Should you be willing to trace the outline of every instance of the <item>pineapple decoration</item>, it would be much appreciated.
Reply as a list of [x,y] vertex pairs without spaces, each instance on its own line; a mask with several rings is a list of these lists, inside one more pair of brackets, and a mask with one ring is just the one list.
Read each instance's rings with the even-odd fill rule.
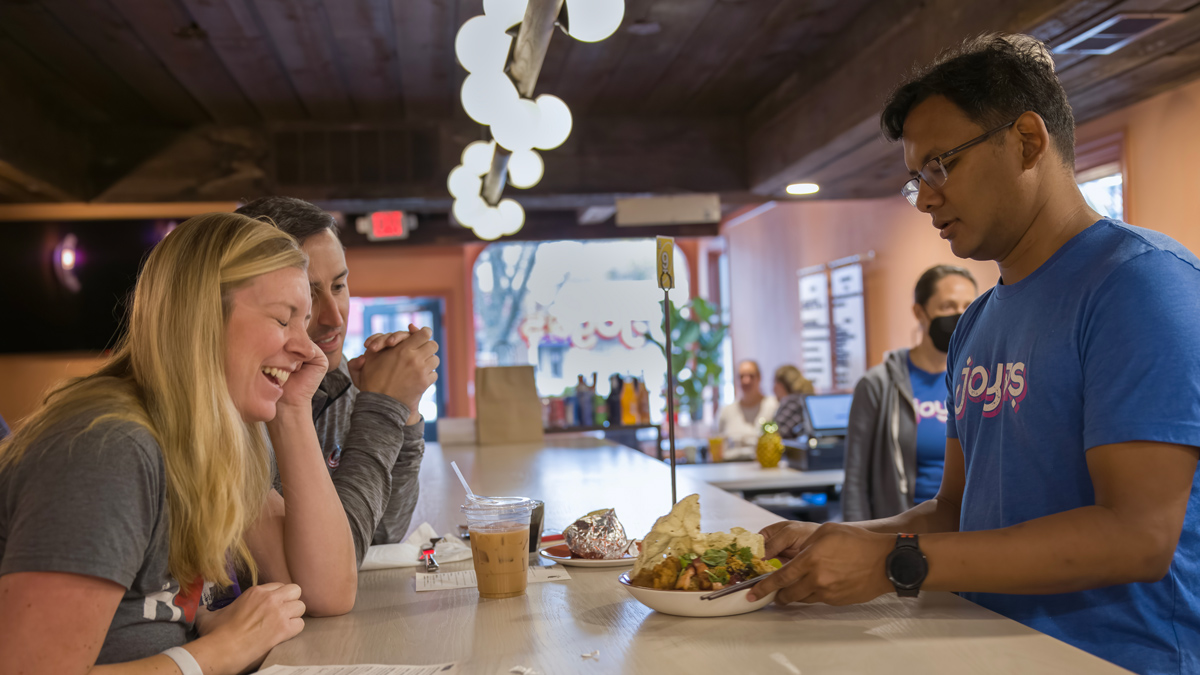
[[756,453],[758,462],[765,468],[773,468],[778,466],[784,452],[784,448],[781,437],[778,431],[778,425],[771,420],[762,425],[762,434],[757,442]]

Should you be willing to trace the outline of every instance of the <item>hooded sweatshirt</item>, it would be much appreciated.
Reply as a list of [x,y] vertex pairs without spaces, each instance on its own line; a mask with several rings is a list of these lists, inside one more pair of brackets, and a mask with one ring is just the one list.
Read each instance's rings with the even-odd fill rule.
[[912,507],[917,471],[916,460],[917,422],[908,367],[908,348],[886,353],[883,363],[870,369],[856,385],[849,419],[846,443],[845,480],[842,497],[845,522],[852,522],[893,516]]

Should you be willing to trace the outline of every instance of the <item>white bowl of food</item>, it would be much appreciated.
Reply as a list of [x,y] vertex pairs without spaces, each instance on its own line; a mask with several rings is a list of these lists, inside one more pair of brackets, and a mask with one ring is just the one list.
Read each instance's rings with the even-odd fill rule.
[[762,598],[750,603],[746,598],[751,587],[711,600],[702,600],[701,596],[708,595],[711,591],[662,590],[632,585],[628,571],[619,575],[618,580],[635,599],[653,610],[667,614],[690,617],[717,617],[738,615],[758,610],[772,602],[776,595],[774,591]]
[[[689,495],[675,504],[670,513],[658,519],[650,532],[641,540],[640,553],[631,570],[617,579],[635,599],[654,610],[668,614],[693,617],[712,617],[738,615],[761,609],[774,599],[775,592],[751,602],[746,598],[756,579],[774,572],[782,564],[777,560],[765,560],[764,536],[738,527],[731,528],[728,532],[704,533],[700,531],[699,495]],[[703,599],[719,591],[726,591],[719,597]]]

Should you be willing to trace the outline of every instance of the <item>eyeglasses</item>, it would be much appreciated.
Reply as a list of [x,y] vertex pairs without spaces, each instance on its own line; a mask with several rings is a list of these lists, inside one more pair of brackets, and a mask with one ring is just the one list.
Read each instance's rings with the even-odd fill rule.
[[1015,120],[993,129],[969,141],[933,158],[927,162],[917,175],[903,185],[901,189],[901,193],[911,205],[916,206],[920,184],[922,180],[930,187],[936,190],[940,189],[946,182],[949,173],[943,161],[980,143],[995,133],[1005,129],[1015,124]]

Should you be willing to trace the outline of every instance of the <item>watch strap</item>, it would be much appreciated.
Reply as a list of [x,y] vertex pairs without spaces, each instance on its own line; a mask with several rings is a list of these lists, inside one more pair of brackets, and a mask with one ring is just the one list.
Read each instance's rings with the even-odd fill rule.
[[896,552],[905,549],[911,549],[917,553],[924,561],[924,556],[919,547],[919,536],[916,534],[910,534],[902,533],[897,535],[896,540],[892,554],[888,558],[888,578],[892,583],[899,597],[919,597],[921,583],[923,583],[924,577],[917,583],[915,587],[909,588],[904,587],[897,583],[891,573],[891,562]]

